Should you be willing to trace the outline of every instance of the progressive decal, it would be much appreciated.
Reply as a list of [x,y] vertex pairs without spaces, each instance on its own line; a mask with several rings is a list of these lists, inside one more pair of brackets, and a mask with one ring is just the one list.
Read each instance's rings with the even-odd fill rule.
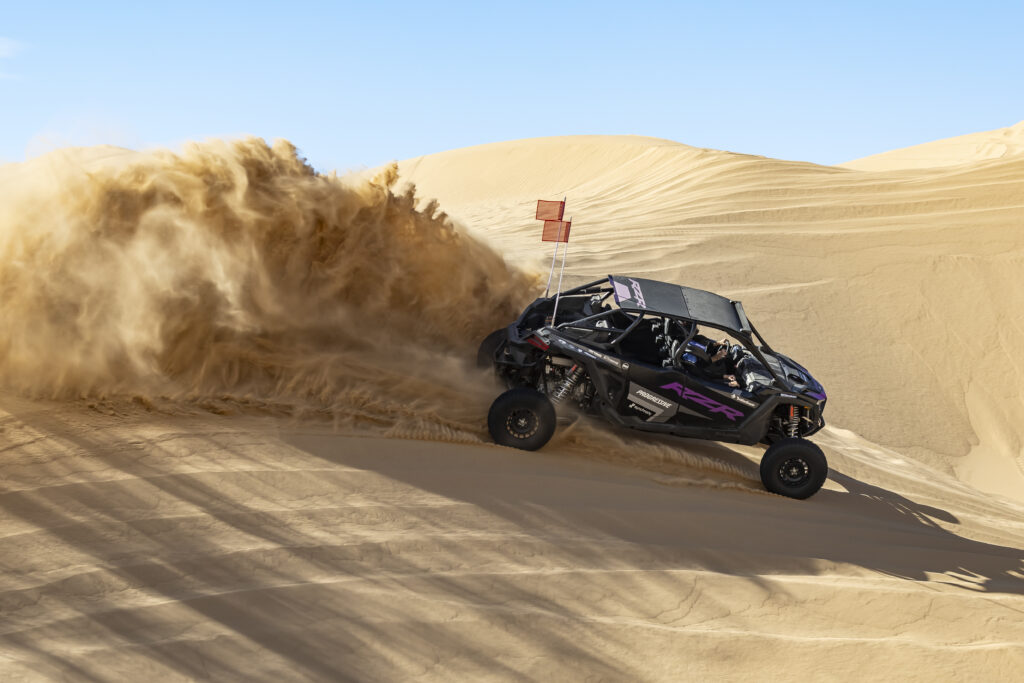
[[633,382],[629,382],[628,407],[633,410],[644,414],[648,422],[666,422],[677,414],[677,411],[681,408],[677,403],[656,395]]
[[674,404],[640,388],[637,388],[636,393],[639,397],[656,404],[664,408],[669,408]]

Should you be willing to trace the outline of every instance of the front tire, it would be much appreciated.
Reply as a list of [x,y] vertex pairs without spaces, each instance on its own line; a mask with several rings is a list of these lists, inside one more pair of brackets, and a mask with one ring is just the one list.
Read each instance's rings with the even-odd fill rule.
[[797,499],[806,499],[818,491],[824,483],[828,473],[827,461],[825,455],[817,445],[805,439],[788,437],[777,439],[765,452],[760,463],[760,474],[762,482],[767,490],[785,496]]
[[556,414],[553,406],[547,397],[534,389],[519,387],[504,392],[493,402],[488,415],[488,429],[496,444],[526,450],[536,450],[544,446],[553,435],[556,427]]

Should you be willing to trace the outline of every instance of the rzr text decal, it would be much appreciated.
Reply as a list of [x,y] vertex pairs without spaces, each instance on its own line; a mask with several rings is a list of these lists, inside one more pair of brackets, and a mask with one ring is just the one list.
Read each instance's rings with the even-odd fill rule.
[[638,282],[634,279],[630,278],[630,282],[632,283],[632,290],[636,301],[639,307],[647,309],[646,304],[644,296],[640,286]]
[[738,418],[742,418],[744,414],[737,410],[728,406],[724,405],[713,399],[684,386],[678,382],[674,382],[659,387],[676,392],[683,400],[691,401],[707,409],[712,413],[720,413],[730,420],[735,422]]

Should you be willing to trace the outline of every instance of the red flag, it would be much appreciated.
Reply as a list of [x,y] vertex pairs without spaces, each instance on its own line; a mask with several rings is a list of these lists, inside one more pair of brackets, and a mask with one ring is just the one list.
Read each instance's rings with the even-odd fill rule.
[[561,221],[563,217],[565,205],[565,201],[552,201],[538,200],[537,204],[536,217],[537,220],[552,221]]
[[551,220],[545,220],[543,226],[542,241],[559,242],[568,242],[571,225],[571,221]]

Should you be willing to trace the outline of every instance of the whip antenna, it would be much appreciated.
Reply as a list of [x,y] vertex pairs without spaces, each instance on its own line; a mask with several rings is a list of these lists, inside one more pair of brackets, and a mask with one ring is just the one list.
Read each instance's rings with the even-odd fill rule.
[[[554,326],[556,321],[557,311],[560,298],[560,293],[566,260],[568,244],[569,227],[571,227],[572,219],[571,216],[569,220],[561,224],[564,226],[564,238],[565,246],[563,249],[563,257],[555,300],[552,316],[552,326]],[[564,240],[559,239],[559,242]],[[559,236],[561,237],[561,232]]]
[[555,246],[544,296],[548,297],[553,276],[553,272],[559,249],[558,228],[553,229],[554,237],[550,236],[551,230],[549,224],[561,223],[564,213],[566,199],[565,196],[561,202],[555,201],[538,200],[535,218],[544,222],[544,227],[542,235],[542,241],[555,241]]
[[565,243],[562,253],[563,259],[556,294],[555,304],[552,315],[552,325],[557,311],[564,272],[571,220],[563,221],[566,198],[561,201],[554,201],[538,200],[535,219],[543,221],[542,241],[556,242],[545,292],[545,298],[549,297],[554,268],[557,258],[560,243]]

